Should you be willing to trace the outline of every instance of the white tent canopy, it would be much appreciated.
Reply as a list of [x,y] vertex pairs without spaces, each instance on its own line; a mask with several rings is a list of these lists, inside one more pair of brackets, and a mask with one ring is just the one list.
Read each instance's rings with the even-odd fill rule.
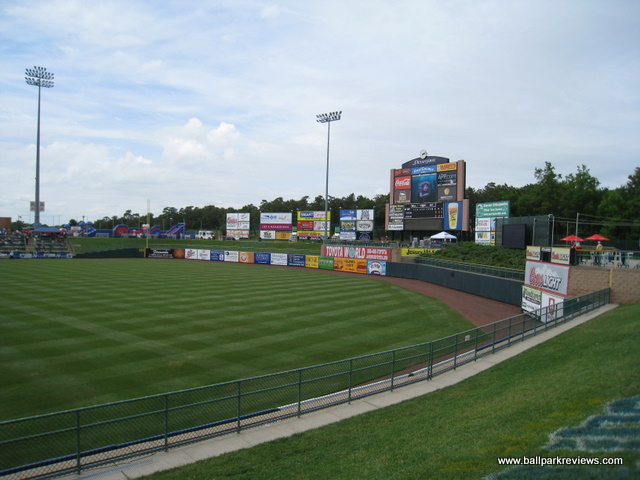
[[433,240],[448,240],[457,239],[457,237],[445,231],[443,231],[439,233],[430,237]]

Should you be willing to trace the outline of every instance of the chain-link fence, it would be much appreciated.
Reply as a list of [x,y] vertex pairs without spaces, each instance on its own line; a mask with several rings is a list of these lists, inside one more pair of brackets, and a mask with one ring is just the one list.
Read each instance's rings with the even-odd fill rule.
[[609,303],[609,288],[582,297],[566,300],[560,308],[547,308],[510,318],[431,342],[331,363],[232,382],[10,421],[0,422],[0,477],[11,479],[44,478],[80,472],[84,469],[225,434],[303,414],[428,379],[532,336]]

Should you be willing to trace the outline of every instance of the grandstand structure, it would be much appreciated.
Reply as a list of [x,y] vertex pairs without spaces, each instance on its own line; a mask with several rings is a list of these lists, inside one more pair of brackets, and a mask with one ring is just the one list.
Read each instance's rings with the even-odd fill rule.
[[34,230],[9,232],[7,231],[0,231],[0,258],[71,258],[74,254],[73,247],[65,232],[55,228],[47,227],[40,227]]

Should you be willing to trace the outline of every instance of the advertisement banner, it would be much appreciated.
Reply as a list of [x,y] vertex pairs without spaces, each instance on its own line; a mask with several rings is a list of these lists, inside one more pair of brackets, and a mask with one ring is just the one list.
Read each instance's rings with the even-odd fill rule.
[[415,257],[420,256],[431,251],[431,252],[435,251],[439,251],[439,250],[423,248],[401,248],[401,256],[413,256]]
[[414,167],[409,171],[411,171],[411,175],[415,176],[436,173],[437,171],[437,165],[429,165],[427,166]]
[[384,248],[364,247],[332,246],[325,245],[323,247],[323,255],[326,256],[359,259],[378,260],[391,261],[391,249]]
[[351,231],[355,232],[356,230],[356,221],[354,220],[350,220],[346,221],[344,220],[340,222],[340,225],[341,233]]
[[374,217],[374,210],[372,209],[358,209],[357,212],[357,220],[362,221],[369,220],[373,221]]
[[444,204],[444,230],[462,230],[462,202],[449,202]]
[[526,260],[525,285],[552,293],[564,296],[568,295],[569,274],[570,270],[569,266],[558,265],[549,263],[544,263]]
[[542,304],[542,291],[530,287],[524,286],[522,288],[522,310],[528,312],[532,312],[541,308]]
[[[297,217],[297,221],[306,220],[325,220],[325,211],[299,211]],[[327,212],[329,221],[331,218],[331,211]]]
[[411,191],[409,190],[394,190],[394,204],[403,204],[410,203],[411,201]]
[[542,291],[542,307],[546,309],[545,313],[540,316],[540,320],[545,323],[551,321],[561,318],[564,314],[563,308],[564,298],[557,296],[552,295]]
[[566,265],[570,265],[570,255],[571,249],[563,247],[553,247],[551,253],[551,262],[554,263]]
[[189,260],[197,260],[198,258],[198,253],[197,249],[185,249],[185,258]]
[[174,256],[174,250],[172,249],[147,249],[146,257],[149,258],[177,258],[175,257]]
[[287,224],[290,226],[292,223],[292,212],[282,212],[280,213],[260,213],[260,224]]
[[266,240],[272,240],[276,239],[276,231],[260,230],[260,238]]
[[282,265],[286,266],[288,263],[288,259],[287,254],[281,253],[271,253],[271,265]]
[[349,259],[336,259],[337,267],[334,269],[338,270],[340,269],[340,265],[342,265],[341,270],[347,272],[351,273],[355,273],[366,274],[368,269],[367,260]]
[[287,263],[288,266],[305,267],[305,255],[301,254],[288,254]]
[[269,253],[257,252],[254,255],[254,263],[259,264],[265,264],[267,265],[271,263],[271,254]]
[[276,232],[275,231],[275,236],[276,240],[289,240],[291,237],[291,232],[289,231],[286,232],[280,231]]
[[227,213],[226,218],[226,229],[229,230],[237,229],[238,227],[238,214],[236,213]]
[[264,230],[283,231],[291,231],[292,224],[271,224],[261,223],[260,226],[260,230]]
[[320,257],[316,255],[306,255],[305,258],[305,267],[310,268],[319,268],[319,261]]
[[457,193],[455,186],[438,186],[438,193],[437,197],[439,202],[445,202],[456,201]]
[[356,232],[354,231],[341,231],[340,234],[340,239],[342,240],[353,241],[357,240]]
[[247,228],[247,230],[228,229],[227,232],[226,236],[229,238],[239,238],[246,239],[250,238],[250,232]]
[[313,230],[318,231],[323,231],[326,229],[324,228],[329,228],[329,225],[327,225],[327,222],[323,221],[314,221],[313,224]]
[[476,205],[476,218],[487,217],[509,217],[510,205],[510,201],[502,201],[498,202],[480,203]]
[[314,221],[299,221],[298,220],[297,225],[298,230],[313,230]]
[[334,270],[334,258],[332,257],[321,256],[319,260],[319,268],[321,269]]
[[147,248],[147,258],[178,258],[173,256],[173,248]]
[[412,181],[412,177],[410,176],[407,176],[403,177],[395,177],[394,184],[394,189],[397,190],[404,190],[411,189]]
[[457,183],[457,172],[453,171],[453,172],[446,171],[444,172],[439,172],[437,175],[437,186],[455,186]]
[[492,223],[491,218],[477,218],[476,221],[476,231],[480,231],[487,232],[491,231],[491,229]]
[[491,245],[491,232],[480,232],[476,231],[475,234],[475,243],[483,245]]
[[386,275],[386,267],[387,261],[368,260],[368,274],[375,275]]
[[457,170],[457,163],[453,162],[455,163],[446,163],[437,165],[437,172],[453,171]]
[[374,228],[374,224],[372,220],[358,220],[357,223],[356,227],[357,231],[366,232],[372,232]]
[[363,232],[357,232],[357,240],[360,241],[372,241],[373,239],[373,232],[361,231]]
[[206,250],[200,249],[198,251],[198,260],[210,261],[210,250]]
[[211,250],[210,253],[210,260],[213,261],[224,261],[225,259],[225,252],[221,250]]
[[539,261],[541,260],[541,250],[539,246],[527,246],[526,249],[526,260]]
[[254,263],[254,252],[239,252],[238,262],[242,263]]
[[354,209],[341,209],[340,212],[340,219],[341,221],[352,220],[356,220],[357,218],[357,211]]
[[239,260],[239,256],[237,251],[226,251],[224,252],[225,256],[225,262],[238,262]]

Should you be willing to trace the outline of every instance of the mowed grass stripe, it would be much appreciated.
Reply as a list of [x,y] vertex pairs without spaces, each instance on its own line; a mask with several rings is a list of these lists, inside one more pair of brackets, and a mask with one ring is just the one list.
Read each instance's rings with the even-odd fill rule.
[[441,302],[385,282],[359,275],[342,276],[306,269],[201,262],[133,259],[119,260],[75,260],[0,261],[0,289],[3,307],[0,314],[0,420],[218,383],[354,357],[440,338],[470,328],[470,324]]

